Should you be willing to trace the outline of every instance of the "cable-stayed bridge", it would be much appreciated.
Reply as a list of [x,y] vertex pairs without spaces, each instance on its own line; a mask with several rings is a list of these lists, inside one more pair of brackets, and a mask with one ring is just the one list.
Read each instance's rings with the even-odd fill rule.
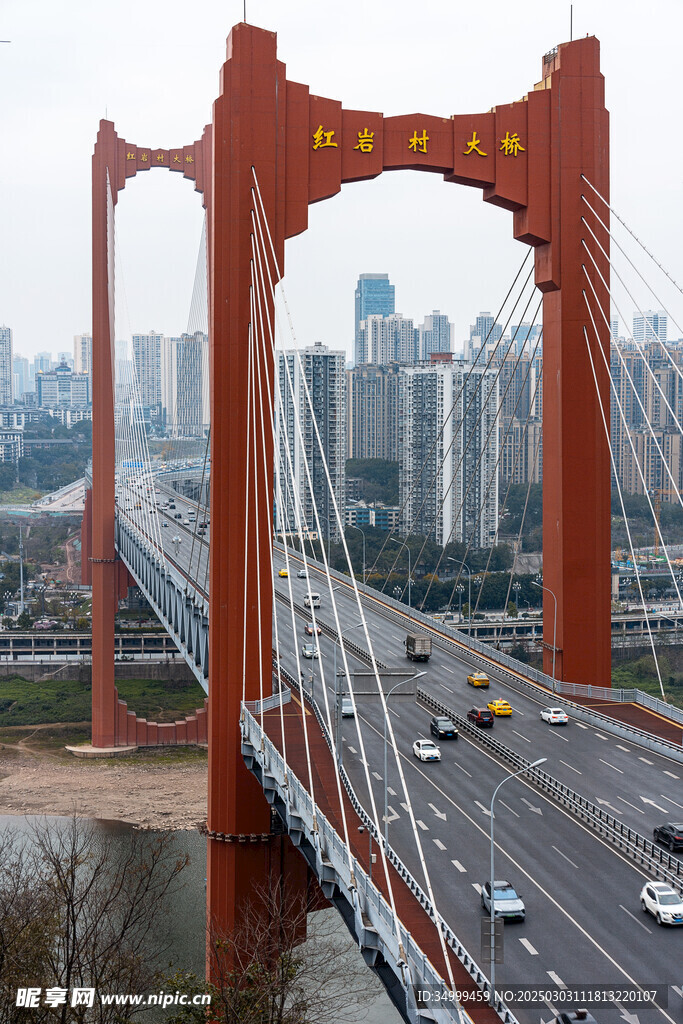
[[[512,983],[639,985],[677,963],[664,932],[631,920],[642,871],[679,885],[681,863],[647,839],[647,810],[674,813],[681,758],[679,719],[664,705],[635,710],[654,721],[630,721],[610,700],[610,470],[615,468],[610,436],[610,243],[607,121],[596,39],[565,44],[544,58],[542,88],[486,114],[443,117],[352,111],[287,80],[272,34],[243,24],[232,30],[212,123],[194,144],[161,151],[130,144],[103,120],[93,160],[93,311],[93,473],[84,522],[84,560],[93,583],[93,744],[102,748],[150,740],[146,725],[118,701],[113,678],[113,622],[117,596],[133,576],[208,693],[208,708],[175,727],[177,740],[209,738],[208,899],[211,926],[231,933],[255,890],[281,878],[292,891],[306,891],[311,877],[339,910],[406,1021],[515,1018],[501,991],[486,996],[497,939],[478,909],[491,851],[525,891],[531,928],[516,938],[507,924],[499,979]],[[281,285],[285,240],[306,228],[308,204],[336,194],[343,184],[404,168],[441,173],[447,181],[481,188],[484,199],[513,213],[514,236],[531,248],[511,287],[507,323],[543,315],[544,676],[434,626],[420,612],[359,588],[350,560],[347,576],[330,570],[320,537],[338,536],[348,554],[324,420],[315,414],[320,378],[303,370]],[[155,166],[182,172],[203,196],[207,222],[187,332],[164,352],[177,388],[162,450],[145,427],[146,382],[128,364],[114,367],[115,205],[127,180]],[[501,367],[520,356],[512,372],[530,373],[539,342],[526,365],[514,332],[502,354],[486,339],[472,367],[453,372],[442,427],[432,438],[404,503],[407,536],[438,529],[446,543],[462,521],[473,538],[498,489],[498,415],[511,386]],[[464,678],[485,663],[497,698],[510,698],[512,728],[485,734],[466,717],[470,706],[486,704]],[[442,742],[441,772],[412,758],[412,741],[429,736],[429,718],[447,713],[461,728],[458,743]],[[569,737],[545,727],[537,713],[567,683],[575,688]],[[404,635],[415,628],[433,633],[434,654],[427,667],[405,666]],[[496,807],[497,841],[488,845],[489,801],[502,769],[523,775]],[[410,606],[415,550],[401,537],[392,541]],[[640,1019],[659,1019],[667,1010],[647,1007]],[[342,695],[347,693],[352,713],[343,722]],[[540,380],[528,384],[537,403]],[[286,830],[303,859],[281,836]],[[543,1007],[562,1005],[549,994]]]

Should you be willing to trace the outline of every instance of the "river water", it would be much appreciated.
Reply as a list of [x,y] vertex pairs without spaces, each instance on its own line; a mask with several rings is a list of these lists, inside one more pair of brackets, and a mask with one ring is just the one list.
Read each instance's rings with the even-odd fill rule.
[[[165,973],[171,974],[176,970],[188,970],[203,978],[205,966],[204,962],[206,877],[206,839],[196,831],[174,831],[173,836],[178,856],[189,855],[189,865],[182,874],[183,888],[170,899],[164,921],[164,936],[170,945],[161,966]],[[368,996],[352,1024],[400,1024],[402,1019],[388,998],[380,982],[368,968],[362,968],[367,972]],[[362,957],[334,908],[309,915],[309,943],[315,943],[317,926],[326,931],[331,927],[340,941],[345,941],[348,970],[363,966]],[[97,820],[92,822],[103,837],[125,845],[134,828],[122,822]],[[7,816],[0,815],[0,831],[9,830],[25,835],[32,821],[68,822],[66,818],[42,818]],[[164,1014],[160,1011],[151,1011],[139,1018],[149,1024],[153,1021],[163,1022]]]

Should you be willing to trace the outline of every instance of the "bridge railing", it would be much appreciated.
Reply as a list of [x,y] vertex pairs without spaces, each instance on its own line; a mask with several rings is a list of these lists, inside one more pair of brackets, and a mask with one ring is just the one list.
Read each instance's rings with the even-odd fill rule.
[[[624,852],[634,861],[644,866],[653,875],[672,885],[680,886],[683,879],[683,864],[678,858],[658,847],[651,841],[540,768],[535,768],[527,773],[527,778]],[[463,731],[500,758],[508,762],[516,770],[527,768],[531,764],[526,758],[497,740],[487,731],[478,728],[442,701],[418,687],[418,698],[438,713],[446,715]]]
[[[410,619],[441,638],[460,648],[465,647],[474,655],[479,655],[490,662],[494,663],[513,677],[516,682],[524,684],[525,678],[557,695],[594,696],[618,702],[635,702],[683,725],[683,710],[637,689],[622,690],[617,688],[595,687],[589,684],[574,684],[556,680],[539,670],[527,665],[523,665],[516,659],[505,653],[446,623],[436,623],[433,618],[416,609],[410,609]],[[406,614],[406,605],[385,594],[365,585],[360,581],[356,581],[359,591],[363,594],[381,601],[387,608],[396,613],[396,618],[405,624]],[[349,575],[330,568],[330,576],[339,583],[349,584]],[[307,559],[316,568],[323,570],[323,564]],[[300,557],[300,553],[290,547],[291,556]],[[282,545],[276,545],[283,551]]]
[[[488,978],[453,930],[440,914],[437,920],[432,902],[391,846],[386,846],[385,853],[388,861],[395,869],[435,925],[441,927],[446,942],[458,958],[480,991],[488,991]],[[365,810],[357,795],[345,768],[340,764],[339,771],[341,780],[357,815],[363,824],[368,829],[378,846],[384,846],[384,837]],[[307,702],[313,711],[332,756],[334,752],[332,739],[326,722],[318,703],[304,690]],[[496,999],[496,1010],[504,1024],[517,1024],[516,1018],[501,998]],[[296,680],[282,668],[281,673],[284,678],[288,677],[291,684],[296,687]]]

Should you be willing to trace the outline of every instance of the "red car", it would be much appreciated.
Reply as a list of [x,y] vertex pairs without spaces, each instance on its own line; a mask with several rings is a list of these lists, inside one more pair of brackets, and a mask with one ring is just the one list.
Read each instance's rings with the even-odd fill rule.
[[315,626],[312,622],[308,622],[305,627],[305,633],[312,636],[315,632],[319,636],[321,633],[321,627]]
[[473,707],[467,713],[467,719],[479,727],[484,728],[491,728],[494,724],[494,718],[492,712],[486,708]]

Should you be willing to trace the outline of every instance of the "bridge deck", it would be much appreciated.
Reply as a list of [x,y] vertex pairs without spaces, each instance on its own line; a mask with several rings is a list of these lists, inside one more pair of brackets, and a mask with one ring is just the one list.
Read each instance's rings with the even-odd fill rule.
[[[322,813],[334,827],[340,836],[344,835],[332,755],[314,713],[307,707],[306,712],[312,775],[316,802]],[[387,863],[398,916],[441,976],[447,975],[439,936],[435,925],[405,882],[391,865]],[[308,786],[308,766],[301,719],[301,702],[292,694],[292,702],[283,708],[287,762],[302,783]],[[360,821],[346,791],[342,790],[352,852],[367,872],[370,852],[366,833],[360,834],[357,829]],[[474,993],[479,991],[472,978],[451,949],[447,949],[456,985],[459,990]],[[263,715],[263,729],[282,754],[282,734],[280,710],[276,708]],[[500,1024],[500,1016],[486,1004],[473,1002],[473,997],[466,1005],[466,1011],[477,1024]],[[389,903],[389,891],[377,845],[373,841],[373,851],[377,856],[377,861],[372,867],[372,880]],[[477,960],[479,950],[469,952]]]
[[654,736],[679,745],[683,743],[683,730],[680,724],[655,711],[634,702],[625,702],[611,701],[602,697],[592,697],[571,694],[566,697],[573,702],[614,719],[619,722],[647,732]]

